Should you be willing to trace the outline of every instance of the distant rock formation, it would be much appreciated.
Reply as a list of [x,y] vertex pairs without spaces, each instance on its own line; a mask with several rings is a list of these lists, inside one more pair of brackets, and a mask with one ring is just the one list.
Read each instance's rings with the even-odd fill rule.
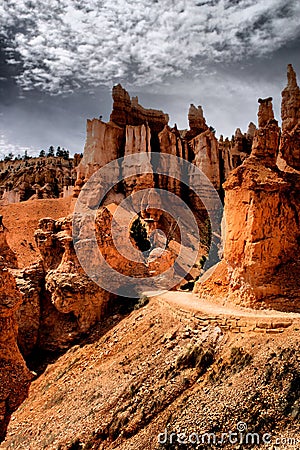
[[251,150],[256,127],[254,123],[250,122],[248,129],[246,133],[242,133],[241,128],[237,128],[234,135],[230,141],[227,137],[225,141],[222,135],[219,140],[218,145],[220,156],[220,169],[221,183],[223,183],[228,177],[231,171],[241,165],[244,160],[250,156]]
[[282,103],[281,107],[282,123],[282,132],[280,146],[280,151],[283,158],[290,167],[299,171],[300,169],[300,88],[298,87],[296,74],[291,64],[288,67],[287,77],[288,81],[287,87],[282,92]]
[[[228,145],[222,141],[218,143],[215,134],[215,130],[207,125],[201,106],[190,105],[188,114],[189,130],[178,130],[176,125],[172,129],[168,124],[169,116],[161,111],[150,109],[146,109],[139,105],[137,97],[130,98],[129,94],[120,84],[112,88],[113,108],[110,118],[110,122],[106,123],[99,119],[87,120],[87,135],[83,158],[77,169],[77,179],[73,194],[77,198],[84,183],[99,169],[114,159],[128,155],[143,152],[148,152],[150,161],[149,174],[153,171],[151,167],[151,154],[155,152],[168,153],[195,163],[205,174],[210,180],[216,189],[220,191],[222,183],[227,177],[231,170],[238,166],[250,153],[255,126],[251,123],[247,134],[243,135],[239,129],[236,133],[235,140]],[[133,183],[137,183],[137,190],[141,187],[167,187],[172,192],[181,195],[180,183],[173,181],[165,181],[163,176],[158,176],[154,184],[152,177],[140,175],[134,180],[124,183],[124,196],[128,195],[135,190]]]
[[189,109],[188,115],[188,119],[189,125],[190,130],[187,132],[185,138],[190,139],[204,132],[208,129],[205,118],[204,117],[203,110],[202,106],[195,107],[192,103]]
[[158,110],[143,108],[138,102],[138,97],[133,97],[131,100],[127,91],[119,84],[114,86],[112,91],[113,103],[113,110],[110,117],[110,121],[122,127],[127,125],[138,126],[147,123],[152,131],[159,133],[169,121],[168,115]]
[[19,160],[3,162],[0,163],[0,206],[7,204],[36,199],[41,199],[65,197],[73,194],[73,187],[77,178],[77,174],[74,165],[79,163],[80,157],[77,153],[76,157],[67,160],[60,157],[45,157],[31,158],[27,160]]
[[253,141],[251,156],[260,159],[262,164],[267,167],[274,168],[276,167],[276,162],[278,153],[280,132],[280,128],[278,127],[278,123],[274,118],[272,103],[272,97],[265,99],[259,99],[258,101],[260,105],[258,115],[259,129],[255,133]]

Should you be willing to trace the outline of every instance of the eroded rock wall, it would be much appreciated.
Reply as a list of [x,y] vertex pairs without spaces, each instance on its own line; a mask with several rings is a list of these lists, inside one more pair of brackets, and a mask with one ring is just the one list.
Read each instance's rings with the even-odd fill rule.
[[45,272],[44,287],[40,301],[40,325],[38,343],[38,347],[52,350],[67,346],[83,333],[87,331],[103,317],[110,295],[93,282],[85,273],[78,260],[74,249],[72,237],[72,216],[58,220],[46,219],[41,220],[35,235],[36,241],[43,257],[43,264]]
[[17,322],[15,318],[15,314],[22,302],[22,295],[16,285],[14,277],[7,268],[4,259],[0,256],[0,442],[4,438],[9,420],[12,414],[24,400],[27,395],[30,382],[33,377],[26,365],[17,345]]
[[[255,125],[251,124],[247,134],[243,135],[238,128],[235,139],[230,145],[224,145],[215,138],[215,130],[207,125],[201,106],[190,105],[188,114],[189,130],[178,130],[176,124],[172,129],[168,124],[168,115],[161,111],[150,109],[146,109],[139,105],[137,97],[130,98],[129,93],[120,85],[113,87],[113,109],[108,123],[104,123],[101,119],[87,120],[87,135],[83,158],[77,169],[77,179],[74,191],[74,198],[78,196],[83,185],[97,170],[118,157],[147,152],[151,164],[151,153],[164,153],[171,154],[195,163],[205,173],[217,190],[221,190],[221,184],[227,177],[231,170],[240,165],[245,158],[249,156]],[[135,179],[128,180],[124,183],[125,197],[142,187],[152,187],[167,188],[177,195],[182,195],[178,182],[165,180],[163,176],[158,176],[155,183],[151,176],[139,176]],[[121,178],[126,171],[126,167],[118,173]],[[110,200],[116,202],[116,196]]]
[[124,137],[124,129],[112,122],[106,123],[99,119],[87,120],[87,135],[86,142],[82,159],[77,169],[78,179],[86,180],[99,169],[114,159],[116,159],[121,156],[121,150]]

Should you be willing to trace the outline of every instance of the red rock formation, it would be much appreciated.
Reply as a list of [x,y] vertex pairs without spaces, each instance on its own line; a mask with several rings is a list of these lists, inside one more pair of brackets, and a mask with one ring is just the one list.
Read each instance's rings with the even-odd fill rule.
[[220,155],[220,169],[221,183],[223,183],[228,177],[231,171],[241,165],[244,160],[250,155],[253,141],[256,130],[256,126],[251,122],[248,127],[247,133],[243,134],[240,129],[241,128],[237,128],[235,134],[230,141],[227,137],[225,141],[222,135],[218,143]]
[[[181,138],[177,128],[172,129],[167,125],[158,135],[160,151],[162,153],[171,154],[180,158],[187,159],[188,151],[187,142]],[[180,169],[179,165],[173,162],[173,166],[169,166],[169,161],[161,160],[158,169],[164,172],[169,174],[169,176],[159,175],[158,177],[157,186],[158,188],[167,190],[179,196],[182,194],[180,181]]]
[[5,435],[7,426],[11,415],[25,399],[27,395],[30,381],[32,377],[18,348],[17,341],[17,326],[14,315],[22,301],[22,296],[16,285],[13,275],[7,270],[5,260],[0,257],[0,443]]
[[[146,109],[139,105],[137,98],[131,99],[127,91],[120,85],[113,87],[113,110],[110,117],[110,122],[106,124],[97,118],[87,123],[87,136],[83,159],[77,169],[77,179],[74,189],[74,197],[78,197],[81,188],[94,172],[109,162],[119,157],[142,152],[148,153],[151,162],[150,153],[155,152],[168,153],[194,162],[205,173],[216,188],[220,190],[221,184],[232,169],[238,166],[249,154],[253,136],[253,123],[246,135],[242,135],[240,131],[236,133],[235,143],[225,148],[222,143],[218,148],[218,143],[214,135],[214,131],[207,126],[203,113],[202,107],[190,106],[188,117],[190,130],[178,131],[176,125],[173,129],[168,126],[168,116],[161,111]],[[179,173],[177,168],[169,168],[169,179],[163,176],[157,176],[156,187],[169,190],[177,195],[182,195],[180,184],[176,179]],[[152,176],[140,176],[123,182],[125,197],[141,188],[154,186]],[[108,203],[117,201],[116,195],[110,196]],[[126,173],[126,162],[124,166]]]
[[281,155],[288,165],[297,170],[300,170],[300,89],[297,84],[296,74],[292,66],[293,65],[288,65],[288,86],[283,90],[282,95],[281,116],[282,114],[282,131],[280,147]]
[[[287,281],[286,271],[290,270],[292,280],[292,273],[300,269],[293,264],[298,260],[300,237],[298,222],[300,210],[299,195],[299,178],[292,178],[287,174],[279,172],[275,165],[279,139],[279,129],[270,108],[271,102],[269,98],[267,101],[260,101],[259,118],[260,128],[255,134],[251,156],[239,167],[232,172],[224,185],[225,193],[225,208],[226,230],[224,257],[228,265],[231,292],[235,300],[254,307],[260,307],[265,306],[285,310],[299,310],[300,306],[299,289]],[[285,299],[290,295],[289,302]]]
[[187,147],[186,142],[184,142],[180,136],[180,134],[177,129],[178,128],[173,128],[173,129],[166,125],[162,131],[158,134],[159,142],[160,152],[170,154],[177,156],[181,158],[188,159],[187,154]]
[[77,179],[88,180],[93,173],[114,159],[116,159],[121,156],[121,148],[124,136],[124,129],[113,123],[105,123],[98,119],[87,120],[87,135],[83,157],[77,168]]
[[103,316],[110,294],[99,287],[86,275],[77,258],[73,245],[71,232],[72,216],[56,221],[49,219],[41,220],[35,236],[37,243],[43,257],[43,263],[45,270],[45,290],[40,300],[40,323],[38,347],[53,350],[67,346],[77,337],[85,332]]
[[148,154],[144,156],[144,161],[142,167],[139,163],[137,170],[143,169],[144,174],[132,176],[124,179],[128,173],[132,173],[132,166],[128,167],[126,160],[126,158],[122,165],[122,178],[126,196],[130,195],[135,192],[141,189],[150,188],[154,186],[153,170],[151,164],[151,131],[148,125],[133,126],[130,125],[126,126],[125,157],[134,154],[140,153],[142,152]]
[[185,138],[190,139],[202,133],[208,129],[203,113],[203,110],[201,106],[196,107],[192,104],[191,104],[189,109],[188,116],[189,126],[190,130],[187,133]]
[[274,168],[276,165],[279,143],[280,130],[278,126],[278,122],[274,119],[274,115],[272,105],[272,97],[264,100],[260,99],[258,100],[260,104],[258,116],[259,129],[255,133],[253,141],[251,156],[262,160],[262,162],[265,166]]
[[197,136],[188,143],[190,147],[194,153],[195,156],[194,163],[208,178],[216,189],[220,189],[220,170],[219,151],[218,142],[213,132],[209,129]]
[[159,133],[169,121],[168,115],[158,110],[150,109],[146,109],[139,105],[137,96],[131,99],[127,91],[119,84],[114,87],[112,92],[113,100],[113,110],[110,117],[110,121],[120,126],[148,124],[153,132]]

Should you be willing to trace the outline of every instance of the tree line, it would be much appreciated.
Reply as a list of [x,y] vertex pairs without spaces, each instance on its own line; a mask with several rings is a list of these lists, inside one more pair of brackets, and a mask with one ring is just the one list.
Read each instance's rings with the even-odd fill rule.
[[[56,150],[55,150],[54,146],[50,146],[47,152],[45,150],[41,150],[39,154],[39,157],[60,157],[64,159],[68,160],[70,156],[69,151],[62,147],[62,149],[59,145]],[[29,156],[27,151],[26,149],[23,156],[19,154],[16,156],[11,152],[3,158],[5,162],[14,161],[19,161],[31,159],[32,157]]]
[[51,157],[55,156],[57,157],[61,157],[65,159],[69,159],[69,150],[64,149],[66,148],[61,148],[59,145],[56,150],[56,152],[53,146],[50,146],[48,151],[47,153],[43,150],[40,151],[39,157]]

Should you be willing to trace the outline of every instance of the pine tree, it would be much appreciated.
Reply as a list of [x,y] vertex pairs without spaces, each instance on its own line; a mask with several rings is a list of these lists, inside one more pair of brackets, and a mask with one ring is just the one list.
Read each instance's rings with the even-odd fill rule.
[[145,225],[142,223],[140,217],[138,217],[133,223],[131,227],[130,234],[131,236],[134,240],[137,246],[141,252],[144,252],[149,250],[151,246],[150,242],[147,237],[147,233]]
[[50,146],[48,152],[47,157],[53,157],[55,153],[54,147],[52,146]]

